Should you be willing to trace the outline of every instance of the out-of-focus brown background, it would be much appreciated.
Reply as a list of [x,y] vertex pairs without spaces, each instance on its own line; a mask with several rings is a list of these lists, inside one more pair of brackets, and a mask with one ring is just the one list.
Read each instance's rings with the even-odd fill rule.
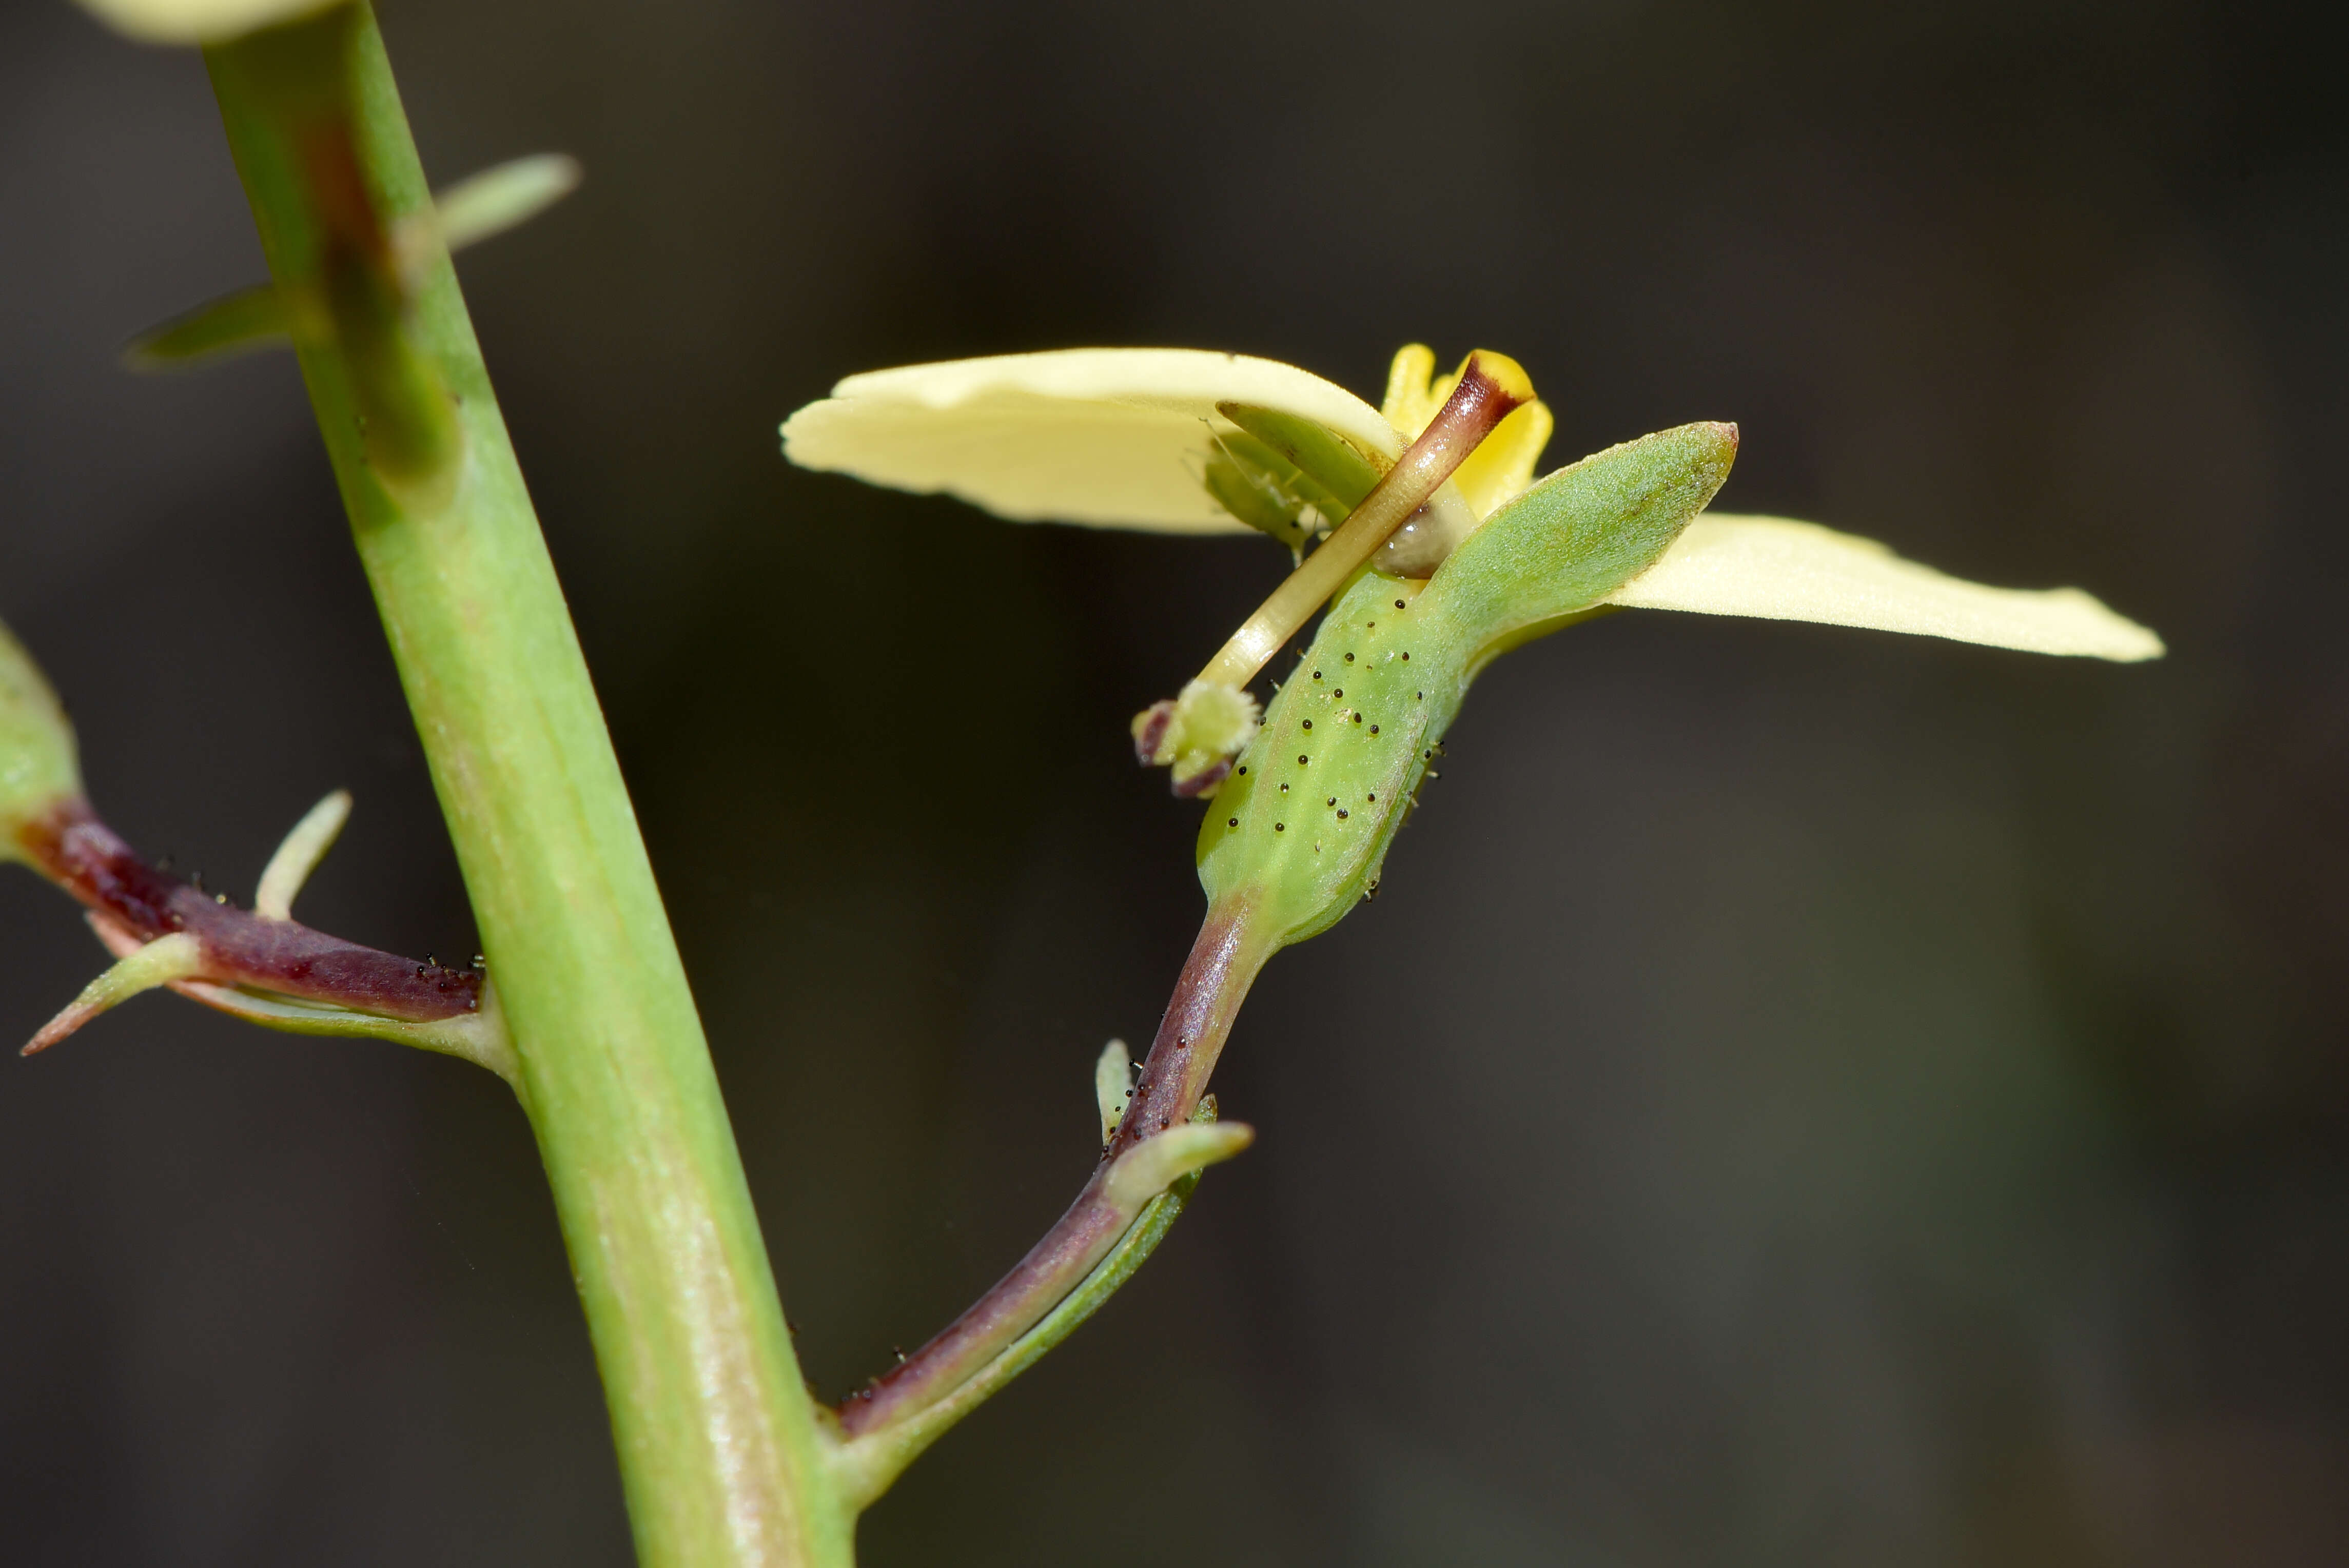
[[[2170,639],[2166,663],[2130,669],[1814,627],[1628,614],[1534,646],[1484,679],[1374,905],[1272,966],[1239,1026],[1218,1088],[1262,1133],[1102,1317],[934,1451],[866,1520],[869,1564],[2337,1564],[2349,1557],[2349,546],[2335,478],[2349,395],[2349,146],[2328,7],[2106,3],[1188,5],[385,0],[383,22],[435,178],[543,148],[579,154],[589,182],[565,207],[465,258],[461,273],[611,716],[698,992],[811,1377],[837,1395],[947,1319],[1049,1222],[1094,1157],[1090,1064],[1106,1037],[1147,1037],[1198,913],[1186,807],[1129,761],[1125,717],[1179,681],[1281,568],[1274,549],[1023,527],[785,468],[773,427],[845,372],[916,359],[1078,344],[1192,344],[1284,356],[1371,393],[1401,341],[1517,355],[1559,415],[1553,460],[1683,419],[1738,419],[1744,452],[1723,506],[1816,517],[1993,582],[2085,584]],[[593,1368],[523,1119],[495,1081],[448,1059],[254,1033],[170,998],[144,998],[0,1080],[0,1556],[12,1563],[620,1563],[626,1540]],[[149,381],[114,367],[126,335],[261,270],[197,57],[120,44],[59,0],[0,9],[0,608],[68,695],[98,804],[137,843],[245,896],[275,837],[325,789],[354,787],[359,815],[304,905],[316,924],[408,952],[471,953],[467,909],[291,363],[280,356]],[[66,900],[15,872],[0,881],[0,1040],[28,1036],[101,962]]]

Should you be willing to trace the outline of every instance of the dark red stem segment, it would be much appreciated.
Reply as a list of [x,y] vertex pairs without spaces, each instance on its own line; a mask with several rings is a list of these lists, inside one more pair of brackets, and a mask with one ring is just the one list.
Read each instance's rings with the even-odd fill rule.
[[838,1414],[849,1438],[886,1426],[946,1397],[1044,1316],[1081,1283],[1122,1236],[1134,1216],[1107,1201],[1107,1176],[1113,1161],[1143,1139],[1184,1123],[1196,1108],[1235,1017],[1256,975],[1273,949],[1250,929],[1248,903],[1211,909],[1180,976],[1143,1069],[1134,1097],[1091,1180],[1061,1218],[1014,1268],[944,1330],[885,1376],[843,1402]]
[[148,942],[177,932],[193,935],[202,950],[204,980],[250,986],[402,1020],[436,1021],[472,1012],[479,1006],[482,976],[477,972],[424,963],[359,945],[295,923],[264,918],[145,862],[79,799],[59,806],[22,830],[18,841],[38,870],[108,920]]

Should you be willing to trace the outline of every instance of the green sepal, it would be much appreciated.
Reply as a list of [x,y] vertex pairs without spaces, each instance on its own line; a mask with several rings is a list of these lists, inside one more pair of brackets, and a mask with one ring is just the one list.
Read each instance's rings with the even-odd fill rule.
[[1495,654],[1528,639],[1517,634],[1588,610],[1655,563],[1726,480],[1738,449],[1735,426],[1701,421],[1651,435],[1599,452],[1545,478],[1498,510],[1459,547],[1430,583],[1427,600],[1475,645],[1466,670],[1471,676]]
[[1278,410],[1236,403],[1222,403],[1216,410],[1328,494],[1341,508],[1340,517],[1361,504],[1391,464],[1379,464],[1340,436],[1316,422]]
[[1324,512],[1311,528],[1304,516],[1306,508],[1317,502],[1304,492],[1303,475],[1261,443],[1237,431],[1217,435],[1202,473],[1202,483],[1211,498],[1235,519],[1299,552],[1319,528],[1343,520],[1344,509],[1338,509],[1334,518]]

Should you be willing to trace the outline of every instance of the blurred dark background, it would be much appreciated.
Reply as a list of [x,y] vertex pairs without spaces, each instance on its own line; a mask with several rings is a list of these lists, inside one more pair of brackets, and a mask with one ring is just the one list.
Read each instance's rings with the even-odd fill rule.
[[[1240,1025],[1218,1088],[1261,1133],[1103,1316],[935,1450],[865,1521],[864,1561],[888,1564],[2328,1564],[2349,1561],[2349,551],[2334,482],[2349,389],[2349,137],[2330,7],[2168,3],[1188,5],[385,0],[382,23],[434,178],[547,148],[583,158],[584,191],[460,269],[599,681],[708,1021],[810,1377],[836,1396],[946,1320],[1053,1218],[1094,1157],[1090,1064],[1106,1037],[1148,1037],[1199,913],[1188,808],[1130,763],[1125,717],[1188,671],[1280,571],[1272,548],[1028,528],[786,468],[773,428],[842,374],[904,361],[1087,343],[1223,346],[1291,359],[1373,395],[1400,342],[1517,355],[1559,416],[1552,462],[1671,422],[1736,418],[1744,451],[1723,507],[1820,518],[1967,576],[2090,588],[2169,639],[2168,661],[2128,669],[1833,629],[1638,614],[1580,628],[1495,665],[1464,710],[1444,780],[1393,851],[1381,901],[1272,965]],[[623,1563],[627,1544],[593,1367],[525,1124],[500,1084],[452,1060],[252,1032],[171,998],[144,998],[0,1080],[0,1559],[12,1563]],[[6,0],[0,24],[0,605],[77,711],[93,797],[133,841],[245,896],[276,837],[326,789],[355,788],[359,815],[303,906],[314,923],[409,953],[472,951],[462,893],[290,360],[141,380],[114,366],[127,335],[262,270],[198,58],[121,44],[60,0]],[[101,963],[67,901],[16,872],[0,880],[0,1039],[25,1037]]]

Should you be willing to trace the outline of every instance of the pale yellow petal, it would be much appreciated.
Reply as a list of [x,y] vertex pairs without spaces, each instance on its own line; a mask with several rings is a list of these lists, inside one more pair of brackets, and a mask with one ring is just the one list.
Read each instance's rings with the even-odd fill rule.
[[850,377],[826,398],[801,408],[781,428],[785,455],[795,463],[910,491],[951,494],[1008,519],[1207,532],[1243,531],[1245,528],[1211,500],[1199,480],[1212,430],[1232,429],[1215,411],[1218,402],[1247,403],[1315,420],[1384,460],[1399,457],[1403,443],[1378,411],[1347,390],[1295,366],[1251,356],[1185,349],[1079,349],[921,365]]
[[222,42],[257,29],[326,9],[335,0],[80,0],[84,7],[122,34],[150,43],[191,45]]
[[1446,377],[1443,392],[1433,391],[1436,360],[1433,349],[1424,345],[1411,344],[1397,351],[1392,359],[1381,411],[1387,422],[1408,438],[1416,437],[1434,417],[1455,377]]
[[1880,543],[1801,521],[1777,518],[1705,515],[1691,524],[1656,565],[1609,597],[1618,605],[1819,623],[1930,635],[2001,647],[2131,662],[2160,656],[2166,649],[2157,634],[2116,614],[2090,594],[2074,588],[2036,591],[1999,589],[1951,577],[1899,557]]

